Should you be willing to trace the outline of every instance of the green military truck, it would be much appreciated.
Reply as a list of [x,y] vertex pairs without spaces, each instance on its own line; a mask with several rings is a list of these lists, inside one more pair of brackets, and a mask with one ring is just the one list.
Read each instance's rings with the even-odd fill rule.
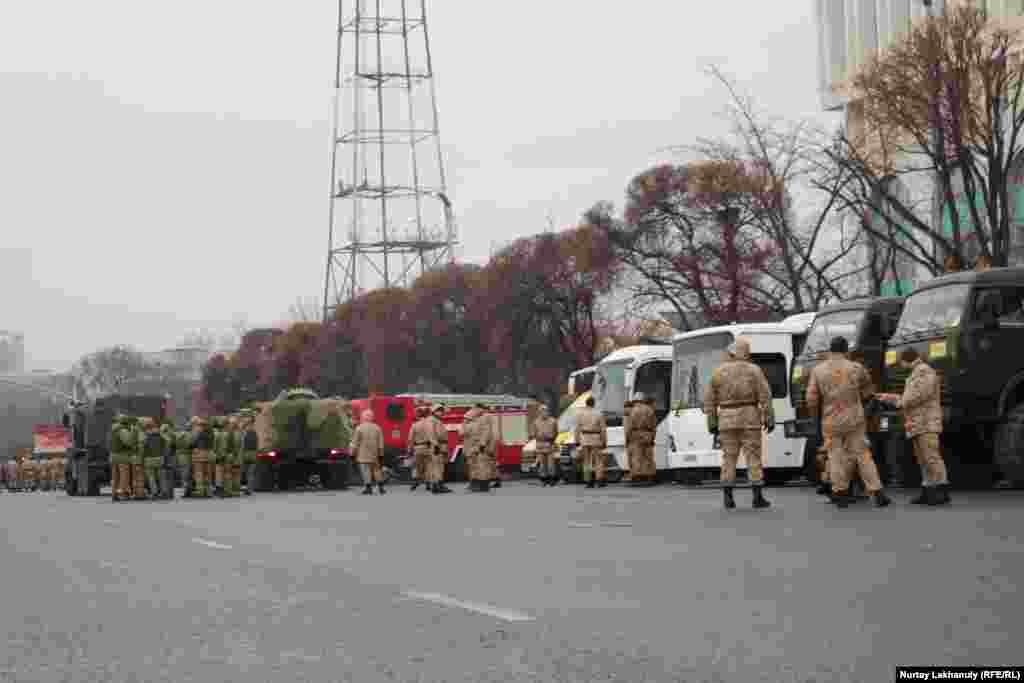
[[[815,455],[822,441],[820,415],[811,415],[806,402],[807,382],[814,367],[826,358],[832,338],[844,337],[850,345],[850,356],[864,365],[869,371],[875,386],[880,390],[884,383],[886,342],[894,332],[905,301],[903,297],[870,297],[855,299],[824,307],[817,313],[801,353],[793,362],[790,397],[796,413],[796,420],[782,424],[788,438],[806,438],[804,461],[805,476],[812,481],[816,480]],[[880,419],[877,414],[869,414],[867,429],[873,452],[881,470],[880,474],[888,483],[893,473],[891,465],[887,462],[885,449],[887,434],[880,432]]]
[[341,489],[347,485],[351,470],[349,448],[352,427],[347,420],[335,414],[335,409],[340,411],[344,402],[339,399],[322,399],[310,389],[297,388],[282,391],[275,400],[263,409],[269,413],[269,429],[261,429],[257,424],[257,433],[263,431],[252,486],[255,491],[287,490],[299,487],[321,485],[327,489]]
[[[1024,267],[949,274],[926,283],[909,296],[886,352],[885,392],[901,394],[908,374],[897,362],[901,350],[914,347],[937,372],[941,380],[941,402],[943,413],[942,449],[951,482],[958,486],[991,486],[995,481],[1024,482],[1024,299]],[[906,485],[920,483],[920,470],[913,461],[911,443],[905,439],[901,415],[896,410],[881,415],[881,428],[888,436],[887,447],[900,451]]]
[[91,402],[72,407],[63,417],[63,425],[72,431],[72,445],[65,460],[65,489],[68,494],[74,496],[99,496],[102,487],[111,484],[111,475],[109,457],[109,442],[113,420],[119,413],[141,418],[148,417],[160,420],[173,413],[173,403],[164,396],[115,394],[98,398]]

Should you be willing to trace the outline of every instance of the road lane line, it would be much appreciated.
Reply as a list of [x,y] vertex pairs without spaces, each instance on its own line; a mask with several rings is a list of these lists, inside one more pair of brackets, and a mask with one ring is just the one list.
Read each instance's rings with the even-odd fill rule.
[[511,622],[519,622],[534,621],[533,617],[525,613],[484,604],[465,602],[452,597],[434,593],[406,592],[402,595],[410,598],[465,610]]
[[102,522],[106,525],[116,527],[120,526],[120,525],[119,521],[107,519]]
[[234,547],[203,539],[199,538],[193,538],[192,541],[199,544],[212,548],[217,549],[230,550]]

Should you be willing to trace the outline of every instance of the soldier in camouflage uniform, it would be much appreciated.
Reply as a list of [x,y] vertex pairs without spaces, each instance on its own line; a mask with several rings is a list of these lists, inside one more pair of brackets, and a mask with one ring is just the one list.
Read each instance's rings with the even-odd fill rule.
[[[431,457],[437,448],[437,440],[433,425],[429,416],[429,407],[422,405],[415,408],[416,421],[410,429],[407,441],[407,453],[414,458],[415,464],[413,474],[414,481],[409,491],[414,491],[423,482],[427,480],[427,468]],[[428,485],[427,490],[432,490],[432,486]]]
[[225,488],[225,466],[228,448],[228,434],[226,429],[227,419],[222,416],[214,416],[210,422],[213,429],[213,440],[211,456],[211,464],[213,472],[213,495],[217,497],[223,497]]
[[607,427],[605,417],[594,409],[595,399],[591,396],[585,400],[585,407],[580,408],[574,436],[578,454],[582,461],[586,483],[586,488],[603,487],[607,486],[606,477],[606,463],[605,450],[607,446]]
[[816,414],[821,406],[822,421],[830,426],[829,432],[831,436],[828,457],[834,502],[842,509],[852,503],[849,491],[851,475],[858,470],[869,495],[873,497],[877,507],[884,507],[891,502],[883,491],[877,468],[866,447],[866,426],[863,402],[874,396],[874,389],[868,372],[864,366],[845,357],[850,345],[844,337],[835,337],[830,344],[830,357],[814,368],[809,378],[806,399],[811,414]]
[[491,417],[487,415],[485,406],[478,404],[466,413],[464,420],[464,452],[468,453],[472,461],[470,490],[474,492],[488,492],[496,476],[496,461],[494,455],[495,442]]
[[160,472],[160,497],[167,500],[173,500],[176,474],[176,437],[171,420],[165,420],[160,427],[160,432],[163,444],[162,462]]
[[197,497],[209,497],[211,482],[211,469],[210,462],[214,436],[212,428],[206,419],[199,417],[194,417],[192,423],[192,475],[194,484],[193,495]]
[[192,436],[189,430],[182,430],[175,433],[175,458],[178,471],[178,477],[181,481],[183,489],[183,497],[187,498],[192,496]]
[[951,502],[946,468],[941,452],[939,440],[942,430],[941,383],[935,370],[928,365],[915,349],[905,349],[900,355],[900,364],[903,369],[910,371],[902,396],[885,394],[880,397],[894,403],[903,410],[906,434],[912,440],[914,456],[922,471],[922,490],[919,496],[910,502],[914,504],[933,505],[943,505]]
[[721,480],[723,485],[724,505],[728,510],[735,507],[733,495],[737,461],[742,450],[746,457],[749,477],[753,491],[753,508],[767,508],[771,504],[763,497],[762,435],[760,430],[773,431],[775,426],[770,387],[763,371],[750,361],[750,344],[747,339],[738,338],[727,348],[727,360],[714,370],[704,397],[704,411],[707,417],[709,433],[720,435],[722,450]]
[[654,452],[654,441],[657,428],[657,419],[652,397],[639,393],[634,398],[634,405],[629,414],[628,429],[625,433],[626,444],[632,476],[632,482],[650,486],[656,484],[657,473]]
[[384,441],[382,429],[374,422],[374,413],[370,410],[364,410],[361,416],[361,422],[353,432],[350,448],[352,456],[359,465],[364,485],[363,495],[372,495],[372,485],[375,481],[378,485],[379,493],[383,495],[385,491],[383,480]]
[[112,500],[116,502],[122,500],[128,500],[131,496],[131,466],[138,439],[133,419],[123,415],[118,415],[115,419],[112,426],[109,449],[112,481]]
[[240,411],[239,424],[239,459],[245,475],[244,495],[251,495],[253,490],[259,445],[258,436],[254,428],[256,412],[250,409]]
[[156,420],[146,417],[141,422],[142,432],[140,445],[145,473],[145,486],[148,498],[153,499],[159,497],[160,491],[160,471],[163,461],[163,440]]
[[[634,469],[635,465],[632,460],[632,454],[628,444],[628,437],[626,441],[626,446],[624,454],[625,464],[624,481],[633,482]],[[623,435],[629,434],[630,430],[630,420],[633,407],[636,405],[633,399],[624,400],[623,419]]]
[[445,473],[449,455],[448,446],[448,432],[442,420],[445,408],[441,403],[432,408],[431,424],[438,445],[431,456],[429,471],[429,477],[434,495],[453,492],[445,484]]
[[544,486],[555,486],[558,481],[558,454],[555,448],[555,443],[558,433],[558,421],[550,415],[547,405],[541,405],[540,414],[534,424],[534,430],[536,445],[537,469],[538,475]]
[[238,415],[227,418],[226,429],[226,446],[224,470],[224,491],[226,497],[239,497],[241,493],[241,435],[238,430],[239,419]]

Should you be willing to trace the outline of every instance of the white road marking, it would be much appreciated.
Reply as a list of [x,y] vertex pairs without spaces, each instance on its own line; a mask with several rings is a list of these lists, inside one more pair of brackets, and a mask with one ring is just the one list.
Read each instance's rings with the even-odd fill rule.
[[120,526],[120,525],[119,521],[107,519],[102,522],[106,525],[116,527]]
[[590,523],[569,523],[568,526],[570,528],[592,528],[595,526]]
[[203,539],[199,538],[193,538],[192,541],[199,544],[212,548],[217,549],[230,550],[234,547]]
[[465,602],[449,596],[433,593],[405,592],[405,596],[410,598],[461,609],[493,617],[510,622],[519,622],[534,621],[533,617],[525,613],[483,604]]
[[602,522],[601,525],[603,527],[632,527],[634,523],[630,522]]

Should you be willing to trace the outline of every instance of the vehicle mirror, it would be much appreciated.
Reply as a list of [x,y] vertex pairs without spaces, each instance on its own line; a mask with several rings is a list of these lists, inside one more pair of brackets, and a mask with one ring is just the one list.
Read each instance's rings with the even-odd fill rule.
[[895,321],[889,316],[882,315],[880,322],[880,334],[883,339],[888,339],[892,337],[895,331]]

